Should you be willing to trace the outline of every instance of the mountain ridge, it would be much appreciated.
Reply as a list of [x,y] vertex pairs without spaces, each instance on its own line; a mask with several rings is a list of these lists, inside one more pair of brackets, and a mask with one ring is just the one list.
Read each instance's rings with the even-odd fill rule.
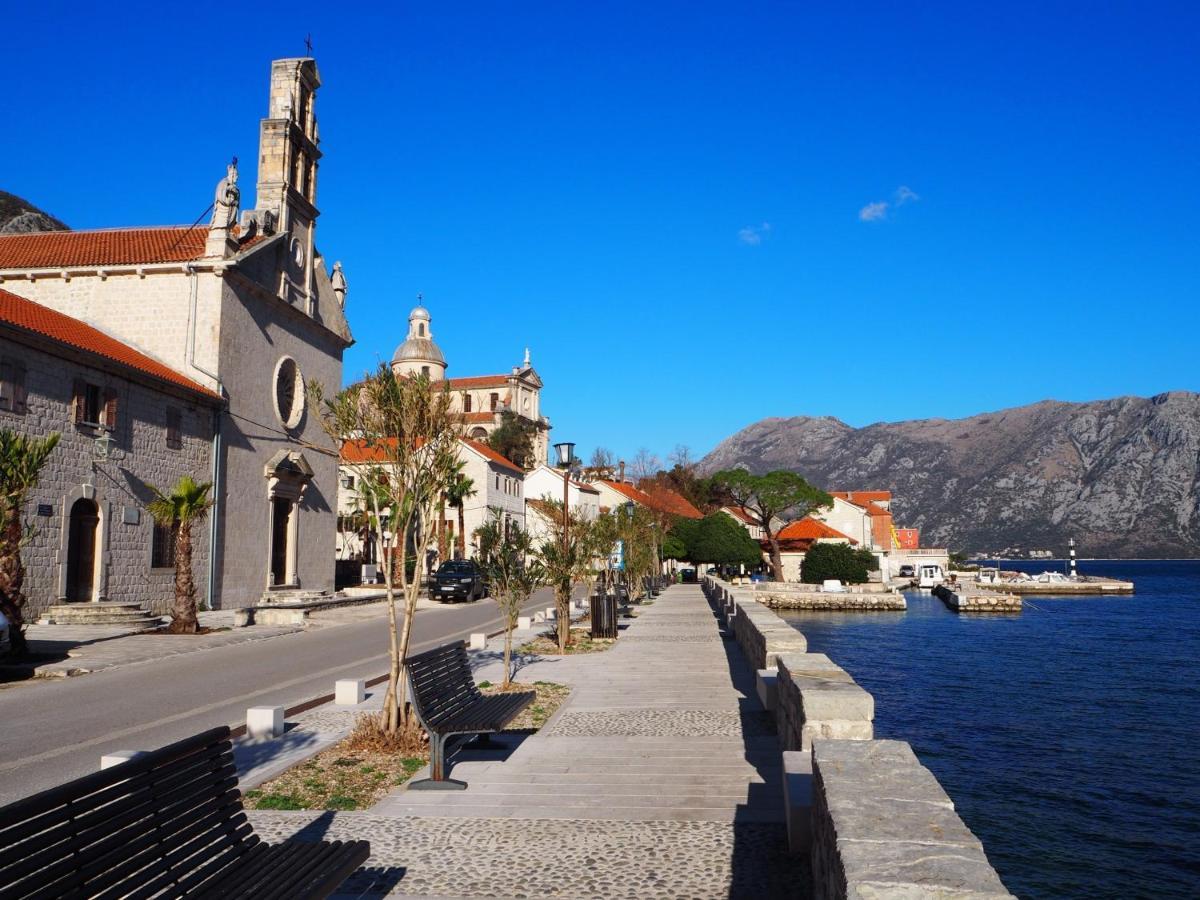
[[1122,557],[1200,555],[1200,394],[1172,390],[1148,398],[1131,396],[1081,402],[1047,400],[955,419],[935,418],[875,423],[856,428],[830,416],[769,417],[749,425],[718,444],[698,465],[704,475],[723,468],[745,467],[757,473],[786,467],[829,489],[892,489],[897,524],[922,528],[922,544],[983,553],[1023,552],[1034,548],[1063,552],[1068,538],[1074,537],[1082,555]]

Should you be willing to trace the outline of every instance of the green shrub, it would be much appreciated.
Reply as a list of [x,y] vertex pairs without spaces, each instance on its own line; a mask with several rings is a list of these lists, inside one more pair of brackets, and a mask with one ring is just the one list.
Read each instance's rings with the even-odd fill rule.
[[865,549],[856,549],[847,544],[819,542],[812,545],[806,554],[802,565],[801,582],[811,584],[819,584],[826,580],[835,579],[847,584],[861,584],[868,580],[870,571],[878,568],[878,563],[873,553]]

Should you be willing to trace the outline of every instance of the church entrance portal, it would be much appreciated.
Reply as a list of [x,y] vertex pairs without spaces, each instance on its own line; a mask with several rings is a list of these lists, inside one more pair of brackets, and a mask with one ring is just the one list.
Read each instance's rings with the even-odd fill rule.
[[288,569],[289,553],[290,522],[293,512],[293,502],[287,499],[277,498],[272,501],[272,519],[271,581],[272,585],[282,585],[290,582]]
[[87,602],[94,599],[96,545],[99,517],[97,504],[93,500],[81,498],[75,501],[70,510],[68,541],[66,599],[70,601]]

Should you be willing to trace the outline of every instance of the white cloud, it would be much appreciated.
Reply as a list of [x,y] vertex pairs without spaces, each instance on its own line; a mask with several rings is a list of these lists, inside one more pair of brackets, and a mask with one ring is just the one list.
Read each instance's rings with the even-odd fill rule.
[[771,226],[767,221],[758,226],[746,226],[739,230],[738,234],[738,238],[742,243],[753,246],[759,245],[769,234],[771,230]]
[[877,221],[886,218],[888,211],[890,205],[886,202],[881,201],[869,203],[860,210],[859,215],[860,220],[866,222]]
[[860,209],[858,216],[860,221],[867,222],[881,221],[888,218],[889,213],[911,202],[915,202],[920,199],[919,195],[908,186],[902,185],[894,192],[892,201],[878,201],[869,203]]

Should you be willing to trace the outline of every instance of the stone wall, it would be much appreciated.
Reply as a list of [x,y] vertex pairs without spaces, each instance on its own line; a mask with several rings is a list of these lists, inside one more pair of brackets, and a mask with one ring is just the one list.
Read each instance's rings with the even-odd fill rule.
[[812,749],[812,842],[813,896],[819,900],[873,897],[898,897],[1011,898],[988,861],[981,843],[956,814],[953,803],[929,770],[922,766],[907,743],[893,740],[854,741],[817,740]]
[[[25,518],[34,531],[22,554],[26,570],[27,622],[64,597],[70,508],[80,497],[94,501],[99,509],[95,594],[106,600],[141,603],[155,613],[167,613],[173,597],[173,568],[151,568],[152,521],[144,507],[153,496],[149,485],[167,489],[186,473],[201,482],[210,481],[213,408],[199,396],[125,373],[116,365],[102,370],[65,346],[0,337],[0,354],[26,365],[27,412],[0,411],[0,427],[39,438],[56,431],[62,435],[24,509]],[[118,418],[110,459],[102,460],[95,455],[99,427],[73,424],[71,410],[73,383],[76,378],[117,392]],[[194,549],[193,566],[198,596],[203,600],[207,592],[209,529],[207,521],[193,530]],[[171,406],[181,414],[181,447],[167,446],[166,411]]]
[[873,739],[874,698],[824,654],[806,652],[806,640],[789,649],[779,627],[797,632],[764,606],[756,592],[706,576],[702,583],[706,595],[758,672],[759,694],[775,716],[782,751],[784,799],[790,850],[812,855],[815,898],[915,897],[1005,898],[1010,896],[987,860],[980,843],[958,817],[952,803],[931,773],[921,765],[907,743]]
[[990,593],[966,593],[963,589],[957,592],[948,589],[938,593],[946,606],[955,612],[988,613],[1020,612],[1024,606],[1021,597],[1012,594]]
[[882,592],[827,592],[813,591],[803,592],[791,591],[776,593],[759,592],[755,595],[760,602],[774,609],[836,610],[869,612],[876,611],[903,611],[907,609],[906,599],[902,594]]

